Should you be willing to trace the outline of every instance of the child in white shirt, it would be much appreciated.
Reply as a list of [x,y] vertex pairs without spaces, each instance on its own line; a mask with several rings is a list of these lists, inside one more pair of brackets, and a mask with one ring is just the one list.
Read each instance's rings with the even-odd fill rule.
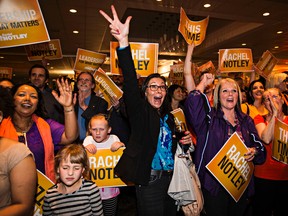
[[[88,136],[84,139],[83,144],[84,146],[90,153],[95,154],[98,148],[109,148],[112,152],[116,151],[121,147],[126,146],[119,139],[116,135],[110,134],[111,128],[107,119],[106,115],[102,114],[97,114],[91,118],[88,127]],[[100,188],[100,192],[103,206],[104,216],[111,216],[116,215],[117,207],[117,197],[120,193],[119,187],[108,187],[106,188]]]

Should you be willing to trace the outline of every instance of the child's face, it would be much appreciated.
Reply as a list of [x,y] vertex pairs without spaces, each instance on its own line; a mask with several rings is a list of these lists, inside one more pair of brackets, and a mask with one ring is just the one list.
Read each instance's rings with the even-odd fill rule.
[[95,119],[91,121],[90,128],[89,130],[94,140],[98,143],[100,143],[106,141],[108,138],[108,134],[110,133],[111,129],[112,128],[108,126],[108,122],[104,118],[102,119]]
[[69,190],[74,191],[73,189],[77,190],[81,185],[82,184],[81,177],[85,169],[84,168],[81,164],[73,163],[70,162],[70,156],[66,159],[68,160],[63,160],[60,162],[58,170],[57,170],[60,177],[62,183],[65,184],[66,187],[69,187]]

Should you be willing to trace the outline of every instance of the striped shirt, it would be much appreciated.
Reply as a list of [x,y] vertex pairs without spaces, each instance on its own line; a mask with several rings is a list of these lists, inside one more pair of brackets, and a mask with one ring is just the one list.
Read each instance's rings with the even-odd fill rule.
[[100,195],[99,189],[93,181],[83,180],[82,186],[76,191],[72,193],[68,194],[62,194],[57,191],[57,185],[55,185],[48,190],[44,198],[43,209],[43,215],[72,216],[80,215],[83,216],[103,216],[102,201]]

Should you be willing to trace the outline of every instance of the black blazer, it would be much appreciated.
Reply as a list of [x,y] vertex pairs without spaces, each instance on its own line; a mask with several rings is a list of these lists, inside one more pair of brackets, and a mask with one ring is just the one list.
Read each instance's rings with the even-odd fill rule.
[[[151,172],[151,164],[157,148],[158,139],[160,128],[160,117],[157,110],[150,105],[142,96],[137,82],[136,74],[130,48],[130,46],[120,50],[117,49],[117,53],[119,61],[119,66],[122,70],[123,76],[124,76],[123,95],[131,128],[131,134],[126,148],[115,168],[115,172],[124,182],[132,182],[136,184],[147,185],[149,181]],[[169,117],[167,123],[174,134],[174,119],[172,114],[168,113]],[[172,151],[174,155],[176,151],[176,143],[173,138],[173,147]]]

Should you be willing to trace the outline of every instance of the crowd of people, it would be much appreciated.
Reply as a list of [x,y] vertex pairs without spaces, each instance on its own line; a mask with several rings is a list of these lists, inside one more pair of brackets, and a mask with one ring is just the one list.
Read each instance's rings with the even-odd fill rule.
[[[129,28],[132,17],[130,15],[123,24],[119,19],[115,8],[111,5],[112,17],[100,9],[100,13],[109,24],[111,34],[120,44],[116,50],[120,67],[123,73],[123,82],[117,83],[123,89],[123,97],[119,100],[111,98],[112,107],[109,111],[107,101],[94,92],[96,81],[90,72],[81,72],[77,77],[74,88],[68,79],[61,78],[56,81],[57,91],[48,88],[49,72],[45,66],[38,64],[33,65],[29,71],[29,82],[16,84],[10,79],[0,79],[0,169],[0,215],[33,215],[37,185],[37,169],[46,176],[55,184],[44,193],[43,215],[103,215],[112,216],[117,215],[118,197],[122,189],[118,187],[98,188],[95,182],[89,179],[89,159],[87,153],[95,154],[99,148],[107,148],[114,152],[121,148],[125,149],[114,169],[116,174],[122,181],[135,188],[137,216],[172,216],[181,215],[173,198],[167,193],[173,175],[175,154],[178,143],[188,146],[194,145],[195,149],[191,154],[201,183],[204,200],[204,207],[201,215],[210,216],[281,216],[286,214],[285,199],[288,189],[288,165],[273,158],[273,146],[275,126],[277,121],[288,124],[287,107],[287,88],[288,80],[286,72],[279,75],[272,74],[270,79],[251,79],[247,86],[239,76],[226,78],[216,77],[211,73],[202,73],[196,78],[192,71],[192,56],[195,48],[194,44],[188,46],[184,67],[184,86],[177,84],[167,85],[166,78],[157,73],[148,75],[139,89],[138,75],[135,70],[129,40]],[[207,166],[235,132],[246,146],[245,161],[253,163],[255,168],[251,179],[237,203],[216,178],[208,171]],[[188,126],[181,140],[176,139],[176,123],[172,111],[179,108],[183,110]]]

